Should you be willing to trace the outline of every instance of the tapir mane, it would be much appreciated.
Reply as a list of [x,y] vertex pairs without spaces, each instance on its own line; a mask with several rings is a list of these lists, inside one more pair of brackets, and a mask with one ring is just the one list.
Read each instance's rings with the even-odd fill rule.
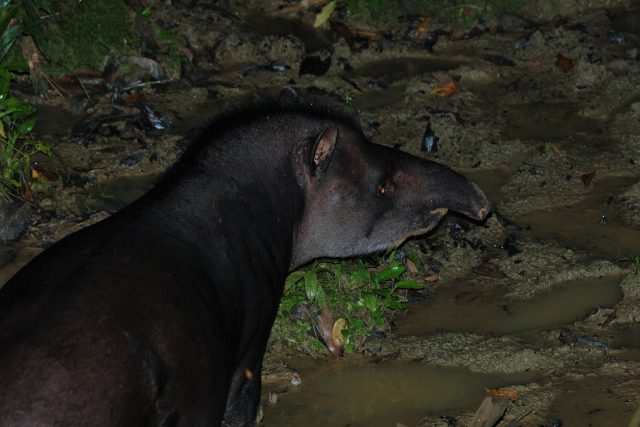
[[320,122],[330,121],[353,130],[361,134],[364,133],[355,117],[341,106],[302,100],[301,98],[271,98],[265,100],[257,101],[236,109],[232,109],[217,116],[201,128],[190,146],[196,148],[204,144],[211,144],[211,140],[216,140],[230,130],[235,130],[252,125],[267,118],[282,115],[288,115]]

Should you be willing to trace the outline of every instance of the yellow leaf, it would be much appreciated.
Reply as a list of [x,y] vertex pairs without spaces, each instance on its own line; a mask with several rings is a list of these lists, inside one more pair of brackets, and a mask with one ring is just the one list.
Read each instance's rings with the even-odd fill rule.
[[344,318],[340,318],[335,321],[332,331],[332,335],[334,343],[341,348],[344,344],[344,338],[342,334],[342,330],[344,330],[346,326],[346,322]]
[[0,120],[0,135],[2,138],[6,138],[6,136],[3,123]]
[[314,23],[314,28],[320,27],[323,24],[328,20],[335,9],[337,4],[337,0],[332,0],[322,8],[322,10],[316,15]]

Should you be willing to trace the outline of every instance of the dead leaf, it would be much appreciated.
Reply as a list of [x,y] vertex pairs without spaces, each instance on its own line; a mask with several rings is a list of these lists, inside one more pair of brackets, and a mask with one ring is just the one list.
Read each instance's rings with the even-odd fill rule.
[[456,81],[452,80],[446,83],[441,84],[433,88],[430,92],[431,96],[446,97],[453,95],[461,89],[459,85]]
[[421,18],[418,26],[416,30],[416,38],[419,39],[426,39],[432,18],[433,17],[427,17],[429,18]]
[[38,164],[34,163],[31,168],[31,175],[32,179],[44,178],[49,181],[54,181],[58,180],[58,176],[54,173],[45,169]]
[[555,67],[561,71],[563,72],[567,72],[572,69],[574,65],[572,60],[571,59],[566,57],[559,53],[558,52],[557,57],[555,63]]
[[123,97],[123,101],[124,105],[140,104],[144,104],[148,102],[147,98],[146,97],[143,93],[139,92],[133,92],[135,93],[128,94],[124,96]]
[[432,275],[425,277],[424,281],[427,283],[437,283],[439,280],[439,276],[435,275]]
[[517,391],[509,389],[493,389],[486,387],[484,388],[485,392],[488,396],[496,398],[503,398],[516,399],[519,397],[519,393]]
[[352,29],[351,31],[354,36],[365,38],[376,38],[378,35],[378,33],[373,31],[358,29]]
[[592,181],[596,174],[596,173],[595,169],[593,172],[587,173],[580,176],[580,178],[582,181],[585,187],[589,187],[591,185]]
[[340,318],[335,321],[332,331],[332,337],[334,342],[338,347],[342,347],[344,344],[344,338],[342,334],[342,330],[344,330],[346,326],[346,322],[344,318]]
[[24,188],[23,195],[24,199],[30,202],[33,202],[35,199],[35,195],[30,185],[26,184],[28,185]]
[[409,272],[414,273],[418,273],[419,270],[418,269],[416,265],[411,259],[407,258],[405,262],[406,265]]

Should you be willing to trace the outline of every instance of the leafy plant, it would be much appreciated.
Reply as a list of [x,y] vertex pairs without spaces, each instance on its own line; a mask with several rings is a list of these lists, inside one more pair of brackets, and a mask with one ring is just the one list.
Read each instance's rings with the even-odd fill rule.
[[39,46],[47,60],[45,66],[48,72],[54,75],[66,73],[80,68],[95,69],[101,69],[106,57],[112,53],[126,51],[126,45],[131,37],[129,12],[125,0],[96,1],[76,0],[61,2],[46,0],[52,12],[46,21],[46,37]]
[[32,36],[40,47],[44,39],[44,32],[40,16],[39,11],[44,9],[44,0],[22,0],[18,1],[6,0],[0,0],[0,62],[5,60],[9,52],[23,32]]
[[51,147],[36,140],[31,137],[31,132],[37,120],[31,116],[36,109],[29,104],[9,96],[9,85],[15,75],[6,69],[0,68],[0,198],[8,201],[21,198],[32,194],[31,185],[31,157],[37,153],[51,154]]
[[[323,307],[328,307],[335,318],[345,318],[346,325],[342,332],[345,350],[349,352],[358,347],[367,336],[389,329],[388,322],[395,311],[403,309],[407,300],[405,295],[399,291],[409,289],[422,289],[422,285],[411,279],[405,278],[406,266],[392,254],[388,262],[380,261],[376,266],[361,260],[354,261],[326,260],[319,261],[302,270],[291,273],[286,281],[284,294],[272,335],[273,339],[286,342],[300,349],[309,351],[324,348],[319,336],[310,334],[314,322],[309,317],[321,312]],[[291,313],[301,310],[304,315],[292,321]]]

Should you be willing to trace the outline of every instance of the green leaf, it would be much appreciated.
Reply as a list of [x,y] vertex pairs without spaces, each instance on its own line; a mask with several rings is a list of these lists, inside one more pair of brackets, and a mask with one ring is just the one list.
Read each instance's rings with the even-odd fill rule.
[[406,257],[412,261],[418,269],[419,271],[422,267],[422,261],[419,256],[415,253],[411,252],[412,253],[406,253]]
[[379,305],[378,302],[378,298],[375,294],[371,293],[364,293],[361,297],[361,301],[363,306],[372,312],[376,311]]
[[318,280],[317,275],[315,271],[310,271],[305,273],[304,279],[305,285],[305,289],[308,300],[312,302],[314,301],[320,306],[324,305],[325,300],[324,296],[324,292]]
[[32,118],[25,121],[16,128],[14,132],[19,136],[17,137],[23,137],[29,134],[33,129],[37,121],[37,119],[36,118]]
[[353,290],[358,288],[368,283],[371,279],[371,273],[368,271],[355,271],[349,276],[348,281],[348,289]]
[[287,292],[297,284],[300,280],[304,278],[305,272],[303,271],[298,270],[293,272],[286,278],[285,283],[285,292]]
[[46,144],[39,141],[36,141],[34,146],[37,151],[47,155],[49,155],[53,154],[53,148],[50,144]]
[[328,20],[334,11],[337,5],[337,0],[332,0],[321,9],[320,13],[317,14],[315,18],[314,25],[313,23],[314,28],[320,27],[323,24]]
[[17,26],[12,26],[3,32],[0,36],[0,61],[2,61],[14,44],[20,34],[20,28]]
[[414,280],[408,279],[404,280],[398,281],[394,283],[394,287],[400,289],[423,289],[424,285],[420,284]]
[[374,282],[378,283],[382,283],[394,278],[401,276],[406,270],[406,266],[397,261],[393,261],[388,268],[374,275]]

